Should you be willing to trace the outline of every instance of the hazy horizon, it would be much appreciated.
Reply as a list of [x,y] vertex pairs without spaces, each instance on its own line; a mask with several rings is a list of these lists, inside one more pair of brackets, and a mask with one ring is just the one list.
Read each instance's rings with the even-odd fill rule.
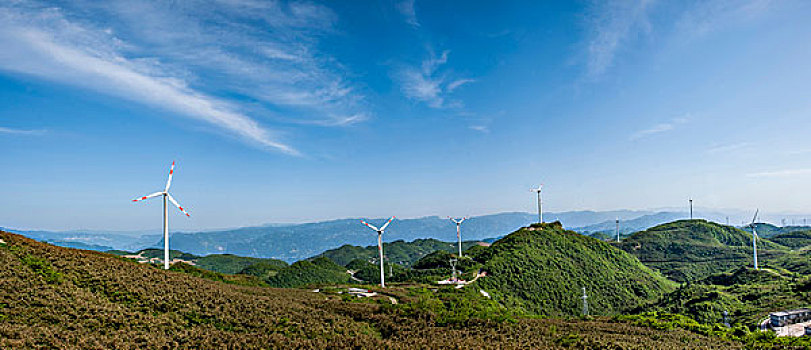
[[[24,227],[9,225],[0,222],[0,227],[8,229],[24,231],[81,232],[100,232],[114,234],[134,235],[161,234],[160,219],[157,225],[150,223],[151,227],[146,226],[142,227],[123,229],[88,228]],[[353,216],[349,217],[321,218],[294,222],[269,222],[251,223],[243,225],[223,227],[207,227],[191,230],[170,228],[170,232],[176,233],[225,231],[251,227],[297,225],[347,220],[365,219],[373,221],[386,221],[389,217]],[[636,209],[590,210],[590,209],[544,212],[545,218],[553,220],[555,215],[566,213],[590,212],[601,213],[622,212],[637,213],[630,218],[634,218],[661,213],[673,213],[685,215],[686,220],[689,215],[689,208],[667,207],[660,208]],[[740,226],[742,221],[748,220],[752,214],[746,210],[725,208],[712,208],[695,206],[694,210],[695,218],[721,222],[721,218],[707,218],[702,216],[709,214],[729,215],[731,226]],[[803,219],[811,219],[811,213],[781,212],[769,212],[759,211],[759,222],[772,224],[778,226],[782,224],[781,219],[787,219],[786,226],[801,226]],[[482,213],[471,215],[459,215],[455,216],[477,217],[516,213],[537,216],[537,210],[533,211],[514,211]],[[412,220],[435,217],[444,218],[448,215],[433,214],[408,217],[395,216],[397,220]],[[587,225],[568,226],[566,228],[579,228]],[[606,221],[594,222],[595,224]],[[792,225],[792,219],[796,220]]]

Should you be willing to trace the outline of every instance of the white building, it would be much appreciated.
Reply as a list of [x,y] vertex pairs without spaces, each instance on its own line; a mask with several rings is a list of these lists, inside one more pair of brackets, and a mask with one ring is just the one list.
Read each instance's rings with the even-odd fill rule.
[[799,309],[770,313],[770,322],[773,327],[783,327],[787,325],[792,324],[804,322],[811,320],[811,309],[803,308]]

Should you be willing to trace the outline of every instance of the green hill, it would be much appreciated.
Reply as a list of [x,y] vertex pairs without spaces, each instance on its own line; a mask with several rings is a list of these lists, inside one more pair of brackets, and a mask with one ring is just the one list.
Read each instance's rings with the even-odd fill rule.
[[[771,238],[778,235],[786,233],[801,231],[807,231],[811,230],[811,227],[807,226],[784,226],[782,227],[766,223],[757,223],[756,227],[758,235],[765,238]],[[745,228],[746,231],[751,232],[748,228]]]
[[564,230],[559,223],[535,224],[528,228],[523,228],[495,242],[487,249],[478,250],[473,258],[482,264],[488,276],[477,281],[477,288],[482,288],[504,305],[533,313],[549,315],[576,315],[581,313],[581,288],[585,287],[589,296],[588,301],[592,313],[601,315],[614,314],[648,301],[654,300],[663,294],[672,290],[675,286],[660,275],[641,264],[635,257],[605,242],[570,231]]
[[[203,256],[199,256],[187,253],[177,250],[170,250],[170,259],[173,260],[177,259],[182,260],[191,265],[214,272],[229,274],[237,274],[252,265],[261,263],[261,265],[273,266],[277,270],[286,267],[288,264],[283,261],[275,259],[246,257],[238,256],[230,254],[214,254]],[[149,259],[154,258],[163,259],[164,253],[163,249],[157,249],[152,248],[141,250],[133,253],[119,250],[108,250],[107,253],[122,256],[139,256],[145,259]]]
[[[636,257],[647,266],[657,269],[670,279],[681,282],[700,279],[710,275],[730,270],[739,267],[752,265],[752,241],[751,234],[736,228],[702,220],[681,220],[654,227],[635,234],[622,241],[619,247]],[[758,244],[759,260],[765,262],[787,252],[787,248],[762,238]]]
[[280,269],[289,265],[286,262],[275,259],[245,257],[228,254],[213,254],[197,258],[194,262],[196,267],[222,273],[233,274],[239,273],[248,267],[257,264],[266,264],[278,267]]
[[336,264],[327,258],[321,257],[310,260],[304,260],[296,262],[289,266],[280,270],[274,275],[266,279],[266,283],[272,287],[289,288],[301,287],[313,284],[342,284],[350,282],[350,277],[345,267]]
[[221,348],[244,349],[397,349],[449,347],[479,349],[629,348],[660,349],[736,349],[743,345],[679,329],[659,330],[629,322],[602,318],[590,320],[536,319],[517,318],[500,321],[488,315],[490,304],[474,290],[460,291],[451,288],[440,291],[391,289],[385,291],[401,301],[394,306],[386,296],[360,300],[345,294],[235,285],[212,281],[177,271],[167,271],[107,254],[52,246],[9,233],[0,233],[0,349],[210,349]]
[[742,267],[733,271],[717,274],[695,282],[681,285],[677,290],[664,296],[654,304],[641,307],[637,311],[653,311],[683,314],[689,316],[702,323],[723,323],[723,312],[727,310],[730,323],[738,323],[751,327],[767,317],[770,312],[811,306],[811,280],[791,273],[785,275],[770,269],[755,270],[751,268]]
[[[408,266],[425,256],[436,251],[441,250],[449,252],[458,252],[457,243],[453,242],[445,242],[434,239],[418,239],[411,242],[407,242],[400,240],[383,244],[383,246],[387,261],[393,262],[401,265]],[[353,260],[357,259],[361,259],[369,261],[376,261],[378,258],[378,250],[377,245],[364,247],[349,245],[347,244],[335,249],[328,250],[318,256],[326,257],[341,265],[346,265]],[[477,244],[477,241],[462,241],[462,249],[464,250]]]
[[770,240],[779,244],[795,249],[802,248],[811,245],[811,230],[806,230],[804,231],[794,231],[782,233],[774,236],[770,238]]

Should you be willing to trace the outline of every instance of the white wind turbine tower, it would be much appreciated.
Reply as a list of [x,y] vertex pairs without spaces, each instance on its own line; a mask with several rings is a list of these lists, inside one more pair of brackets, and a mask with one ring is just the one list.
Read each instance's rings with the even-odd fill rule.
[[759,209],[757,209],[752,221],[752,222],[749,226],[752,230],[753,249],[753,253],[754,269],[758,271],[758,267],[757,248],[756,241],[759,237],[756,232],[756,222],[759,211]]
[[164,210],[163,212],[164,218],[163,222],[164,238],[164,269],[169,269],[169,246],[168,223],[168,211],[167,200],[172,202],[176,207],[188,217],[191,215],[184,210],[172,196],[168,192],[171,184],[175,163],[173,160],[170,170],[167,182],[164,191],[157,192],[138,198],[131,200],[135,202],[158,196],[163,196],[163,206]]
[[362,220],[361,221],[362,223],[378,233],[378,245],[380,264],[380,280],[381,288],[385,288],[384,275],[384,262],[382,240],[382,235],[387,226],[390,224],[395,217],[393,215],[382,227],[378,228]]
[[530,192],[534,192],[537,193],[538,201],[538,221],[539,223],[543,223],[543,217],[542,202],[541,195],[543,184],[542,184],[537,188],[530,189]]
[[461,217],[463,218],[457,220],[453,218],[449,217],[447,218],[449,219],[456,224],[457,231],[458,247],[458,255],[461,259],[462,255],[462,251],[461,244],[462,244],[460,232],[460,227],[463,222],[468,218],[466,217]]

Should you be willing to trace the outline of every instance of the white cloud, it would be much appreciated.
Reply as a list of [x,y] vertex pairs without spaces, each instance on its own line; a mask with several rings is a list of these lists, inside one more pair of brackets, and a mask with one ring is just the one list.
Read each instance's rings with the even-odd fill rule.
[[45,133],[45,130],[33,130],[19,129],[4,127],[0,127],[0,134],[5,134],[28,135],[41,135]]
[[591,9],[587,15],[587,26],[590,33],[587,48],[587,71],[589,76],[596,77],[604,73],[613,63],[616,55],[623,45],[638,32],[650,32],[650,25],[648,18],[648,12],[654,0],[638,0],[636,1],[617,1],[597,2],[593,4]]
[[402,67],[396,74],[402,91],[408,98],[426,103],[429,107],[436,108],[461,108],[462,104],[460,101],[447,101],[447,95],[462,85],[474,82],[474,79],[456,79],[448,83],[446,77],[448,74],[440,74],[439,69],[448,62],[449,51],[445,50],[439,57],[432,55],[428,58],[422,61],[420,67],[410,66]]
[[651,127],[646,129],[640,130],[631,135],[630,138],[632,141],[647,137],[654,135],[663,133],[671,131],[675,129],[678,125],[686,123],[690,120],[686,117],[678,117],[680,118],[675,118],[668,122],[662,123],[657,124]]
[[683,35],[688,39],[702,36],[734,23],[749,20],[760,16],[767,12],[774,5],[780,3],[769,0],[750,0],[738,1],[709,0],[698,2],[693,6],[685,10],[682,15],[675,24],[674,31]]
[[406,23],[407,23],[415,27],[421,26],[417,20],[415,8],[415,0],[401,0],[396,5],[396,9],[404,16]]
[[472,130],[478,131],[484,133],[488,133],[490,132],[489,127],[488,127],[485,125],[472,125],[468,127]]
[[466,84],[475,82],[475,80],[473,79],[458,79],[448,84],[446,88],[448,92],[452,92],[453,91],[459,87]]
[[[591,78],[597,78],[609,70],[626,47],[632,45],[641,37],[651,37],[654,33],[657,41],[668,40],[690,40],[725,27],[732,26],[767,15],[773,8],[792,3],[769,0],[747,0],[737,1],[715,0],[677,2],[665,2],[657,0],[609,0],[607,1],[593,1],[585,14],[585,26],[588,34],[585,46],[585,55],[586,75]],[[656,16],[656,27],[654,31],[651,19]],[[653,41],[654,46],[660,44]],[[654,14],[657,9],[660,13]]]
[[249,114],[262,115],[266,121],[339,126],[348,125],[345,115],[368,115],[358,103],[364,98],[345,77],[345,68],[327,55],[316,51],[317,39],[332,31],[337,16],[330,10],[317,4],[224,0],[204,6],[192,3],[167,4],[163,2],[120,0],[97,2],[78,0],[64,4],[64,8],[31,2],[0,5],[0,70],[33,75],[43,79],[91,89],[162,108],[218,126],[254,144],[292,154],[297,152]]
[[747,174],[748,177],[763,178],[787,177],[811,175],[811,168],[804,168],[802,169],[785,169],[781,170],[771,171],[752,173]]
[[444,102],[443,98],[441,95],[442,90],[440,85],[443,80],[437,79],[429,75],[424,74],[419,70],[411,68],[405,68],[400,72],[401,84],[401,88],[404,94],[409,98],[425,102],[430,106],[434,108],[441,108]]
[[751,144],[748,142],[740,142],[738,143],[727,144],[714,146],[708,149],[707,149],[706,153],[711,154],[716,154],[732,152],[743,149],[749,146]]

